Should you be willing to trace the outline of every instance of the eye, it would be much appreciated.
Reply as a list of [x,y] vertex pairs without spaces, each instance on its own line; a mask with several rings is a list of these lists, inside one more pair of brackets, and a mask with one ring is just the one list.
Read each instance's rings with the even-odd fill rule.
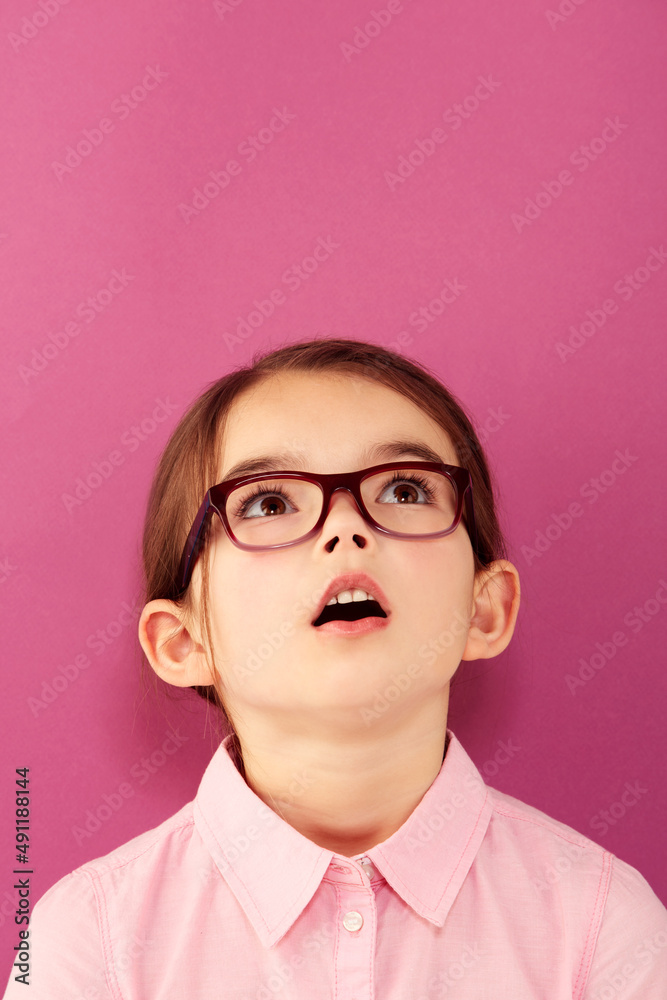
[[241,503],[235,512],[236,517],[251,518],[257,518],[274,516],[294,512],[295,508],[290,504],[286,495],[279,493],[270,493],[263,491],[257,491]]
[[432,491],[423,479],[416,477],[407,477],[399,475],[390,481],[378,498],[379,502],[404,504],[427,503],[432,500]]

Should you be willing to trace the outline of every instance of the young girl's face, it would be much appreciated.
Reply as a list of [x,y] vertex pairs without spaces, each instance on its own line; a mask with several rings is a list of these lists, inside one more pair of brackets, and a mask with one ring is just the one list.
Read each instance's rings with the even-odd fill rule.
[[[470,540],[462,520],[452,534],[432,540],[408,540],[382,535],[365,522],[349,492],[335,493],[324,526],[316,537],[288,548],[254,552],[241,550],[230,541],[217,517],[212,524],[210,564],[210,614],[221,696],[233,720],[250,719],[263,712],[305,734],[331,724],[339,729],[367,731],[369,714],[378,697],[390,692],[392,713],[409,712],[425,699],[446,697],[447,686],[463,655],[473,603],[474,563]],[[363,469],[387,460],[371,454],[374,447],[397,441],[417,442],[432,449],[445,464],[459,464],[450,439],[437,423],[401,394],[368,380],[324,374],[287,373],[276,376],[238,397],[229,413],[217,481],[223,481],[238,462],[289,452],[294,457],[279,467],[319,473],[342,473]],[[387,627],[354,635],[330,634],[313,625],[325,590],[336,576],[355,572],[365,573],[379,586],[387,601]],[[409,451],[401,459],[424,460],[421,455]],[[192,585],[200,587],[200,567],[196,567]]]

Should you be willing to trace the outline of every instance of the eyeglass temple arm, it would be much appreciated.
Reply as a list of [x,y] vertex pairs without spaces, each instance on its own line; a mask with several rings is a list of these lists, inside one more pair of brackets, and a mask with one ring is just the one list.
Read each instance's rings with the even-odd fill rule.
[[478,538],[476,522],[474,510],[472,479],[466,488],[464,497],[467,516],[467,528],[473,550],[482,559],[482,555],[478,549]]
[[209,494],[207,493],[189,533],[178,570],[178,596],[182,595],[187,588],[196,561],[205,542],[207,520],[213,510]]

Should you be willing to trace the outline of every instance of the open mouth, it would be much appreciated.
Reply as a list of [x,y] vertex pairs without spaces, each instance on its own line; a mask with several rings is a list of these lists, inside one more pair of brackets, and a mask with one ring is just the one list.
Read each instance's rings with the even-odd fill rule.
[[336,603],[325,606],[320,614],[312,624],[316,627],[325,623],[338,620],[351,622],[370,617],[388,618],[386,614],[378,602],[373,600],[355,600],[348,603]]

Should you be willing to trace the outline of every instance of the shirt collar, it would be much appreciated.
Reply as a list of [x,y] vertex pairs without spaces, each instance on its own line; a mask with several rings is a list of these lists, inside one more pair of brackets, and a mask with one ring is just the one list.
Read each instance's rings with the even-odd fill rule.
[[445,758],[439,773],[405,823],[385,841],[353,859],[344,858],[313,843],[272,811],[246,783],[231,757],[232,734],[221,742],[204,774],[194,802],[194,823],[220,872],[265,946],[270,947],[283,937],[312,898],[325,875],[340,880],[335,866],[345,862],[358,885],[366,878],[357,859],[368,857],[377,871],[416,913],[441,927],[483,840],[492,812],[489,791],[475,765],[451,730],[447,730],[448,742]]

